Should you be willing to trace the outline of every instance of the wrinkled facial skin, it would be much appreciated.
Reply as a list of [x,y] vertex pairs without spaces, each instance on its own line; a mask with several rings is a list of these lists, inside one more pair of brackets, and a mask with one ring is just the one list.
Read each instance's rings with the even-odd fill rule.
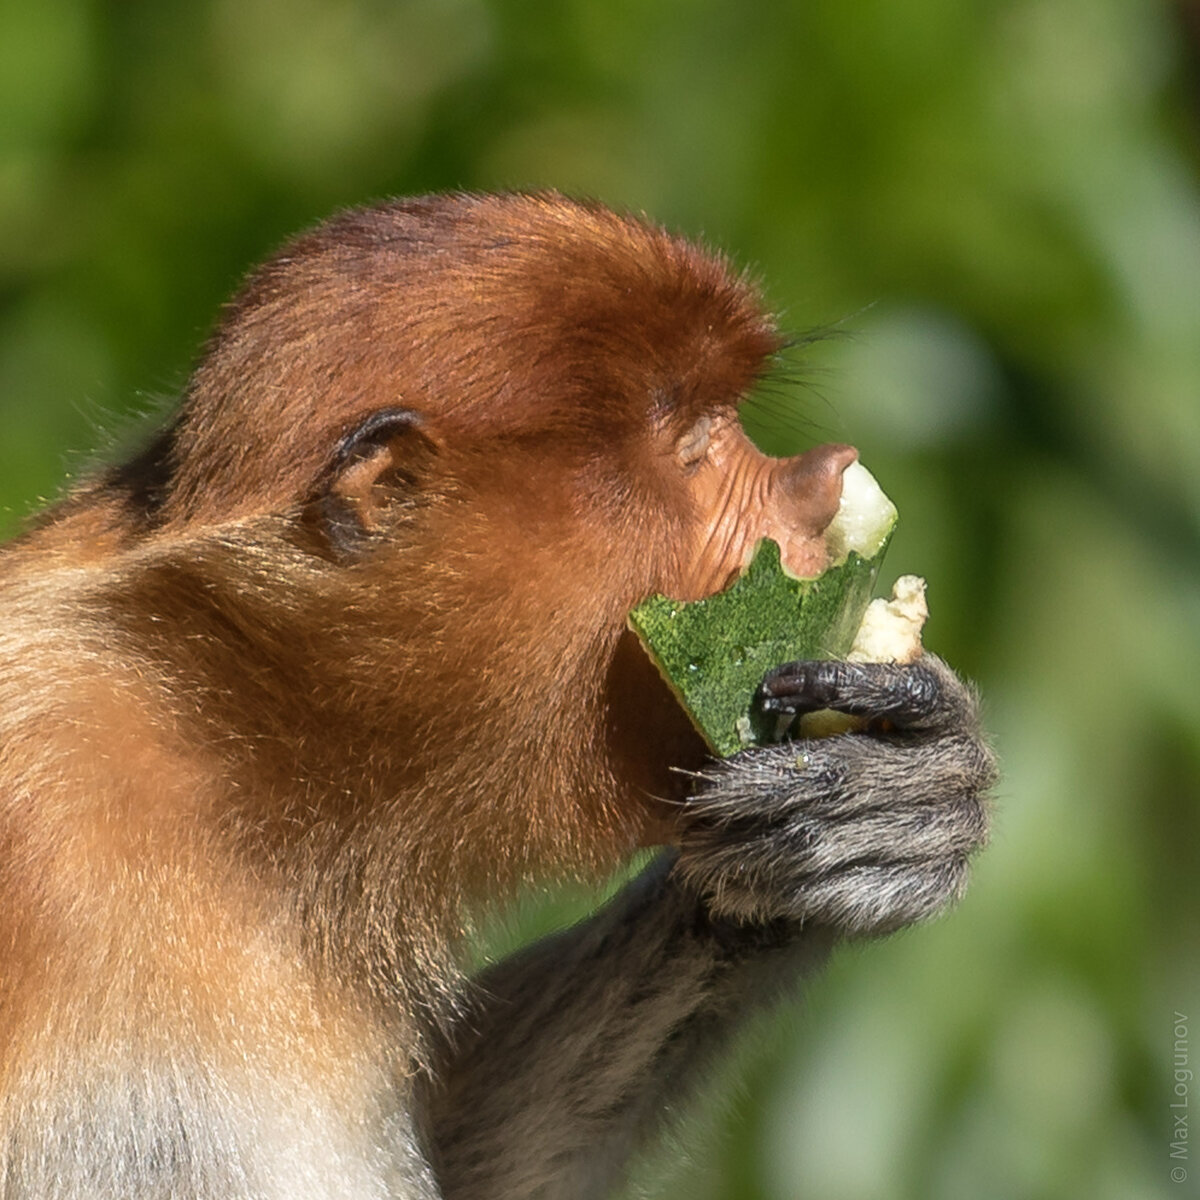
[[723,589],[749,562],[758,541],[768,537],[779,543],[784,568],[800,579],[817,575],[829,564],[824,535],[840,504],[843,471],[858,457],[855,448],[839,444],[821,445],[803,454],[787,458],[771,458],[757,450],[735,419],[700,417],[676,448],[676,457],[686,473],[696,508],[705,516],[683,583],[682,600],[701,599]]

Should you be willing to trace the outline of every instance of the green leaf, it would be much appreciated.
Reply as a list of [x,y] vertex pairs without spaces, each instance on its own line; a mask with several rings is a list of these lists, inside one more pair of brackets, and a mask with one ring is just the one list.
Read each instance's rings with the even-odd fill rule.
[[753,701],[764,674],[775,666],[802,659],[845,657],[865,610],[887,545],[887,538],[870,560],[851,551],[844,561],[811,580],[794,579],[782,569],[779,546],[771,539],[761,540],[749,565],[727,590],[697,602],[683,603],[656,594],[631,611],[627,620],[714,753],[725,757],[749,746],[776,741],[777,716],[759,712]]

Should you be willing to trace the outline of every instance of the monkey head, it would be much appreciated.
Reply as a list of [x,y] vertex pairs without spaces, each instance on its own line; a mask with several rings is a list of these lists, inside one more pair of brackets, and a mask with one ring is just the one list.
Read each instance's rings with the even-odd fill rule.
[[[768,534],[796,574],[820,571],[852,448],[828,445],[787,460],[762,455],[742,432],[738,410],[781,346],[753,288],[718,257],[639,220],[549,194],[415,199],[345,213],[293,241],[252,275],[219,320],[172,419],[138,454],[82,481],[2,554],[0,607],[0,1192],[2,1196],[490,1196],[600,1194],[750,1015],[821,966],[839,938],[884,933],[936,913],[963,892],[969,855],[984,841],[993,765],[969,690],[936,658],[908,666],[831,661],[781,664],[763,679],[764,703],[787,718],[824,705],[888,722],[887,731],[752,748],[715,764],[626,623],[629,610],[654,592],[691,601],[723,587]],[[673,845],[593,917],[466,980],[464,927],[528,879],[593,876],[660,842]]]
[[[258,723],[264,710],[283,712],[277,737],[311,724],[337,729],[397,796],[436,787],[451,799],[457,831],[514,792],[533,799],[525,832],[621,850],[669,836],[669,809],[659,804],[703,758],[703,746],[625,628],[627,610],[655,591],[688,601],[721,589],[746,562],[760,537],[775,537],[794,573],[812,575],[825,565],[824,531],[835,513],[852,447],[824,446],[787,460],[762,455],[742,432],[737,410],[782,344],[752,285],[719,257],[641,221],[554,194],[430,197],[346,212],[295,240],[249,277],[210,339],[174,421],[146,452],[109,475],[102,486],[127,540],[168,546],[218,542],[235,567],[224,589],[240,605],[283,604],[293,622],[284,653],[304,662],[302,696],[282,696],[236,719]],[[238,569],[255,573],[255,584],[231,582]]]

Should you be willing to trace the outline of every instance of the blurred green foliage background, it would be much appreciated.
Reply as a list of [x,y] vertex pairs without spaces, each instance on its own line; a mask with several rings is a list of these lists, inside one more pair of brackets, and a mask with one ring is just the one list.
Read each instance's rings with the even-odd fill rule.
[[[553,185],[642,211],[721,247],[758,272],[786,327],[835,331],[790,362],[810,440],[853,440],[903,513],[887,569],[927,575],[933,611],[926,642],[981,682],[1005,769],[993,843],[953,918],[846,954],[723,1083],[704,1138],[684,1136],[688,1165],[650,1164],[641,1178],[657,1195],[702,1200],[1075,1197],[1099,1200],[1200,1195],[1200,1140],[1189,1161],[1170,1158],[1176,1013],[1186,1017],[1194,1066],[1200,1050],[1200,5],[1136,0],[804,0],[755,4],[686,0],[6,0],[0,8],[0,497],[8,530],[129,422],[174,395],[216,310],[251,262],[335,207],[385,195],[437,189]],[[1193,1139],[1200,1138],[1200,1083],[1193,1084]]]

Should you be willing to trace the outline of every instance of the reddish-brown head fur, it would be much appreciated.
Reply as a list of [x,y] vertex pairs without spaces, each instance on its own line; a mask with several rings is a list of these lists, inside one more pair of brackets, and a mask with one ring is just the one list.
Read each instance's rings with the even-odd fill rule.
[[463,446],[514,443],[532,452],[541,438],[548,454],[597,465],[605,476],[632,474],[651,414],[686,420],[717,403],[735,404],[778,344],[750,289],[719,260],[660,230],[595,207],[546,196],[435,197],[345,213],[297,240],[253,275],[227,311],[187,391],[174,455],[180,465],[165,517],[208,522],[281,509],[301,498],[340,435],[379,407],[406,407],[425,415],[452,451]]

